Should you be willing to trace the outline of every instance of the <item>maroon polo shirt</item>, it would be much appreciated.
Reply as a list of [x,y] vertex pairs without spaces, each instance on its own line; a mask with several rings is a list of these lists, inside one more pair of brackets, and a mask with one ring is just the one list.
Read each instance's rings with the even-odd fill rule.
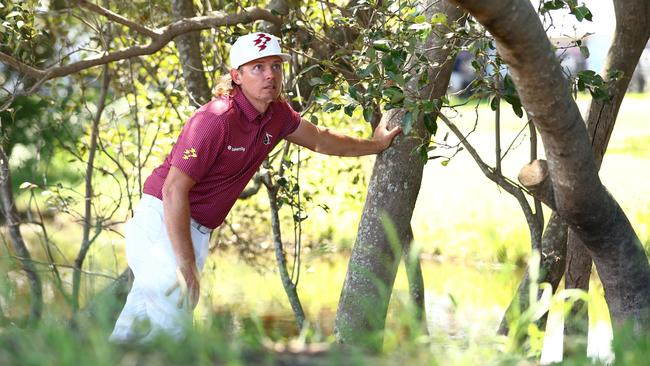
[[225,96],[211,101],[195,112],[182,129],[177,141],[161,166],[155,169],[145,182],[144,193],[155,196],[162,200],[162,187],[171,166],[174,166],[192,178],[196,183],[189,192],[190,209],[192,218],[200,224],[214,229],[220,225],[249,181],[267,156],[279,141],[297,129],[302,117],[285,102],[272,102],[264,114],[256,110],[241,91],[237,90],[234,96]]

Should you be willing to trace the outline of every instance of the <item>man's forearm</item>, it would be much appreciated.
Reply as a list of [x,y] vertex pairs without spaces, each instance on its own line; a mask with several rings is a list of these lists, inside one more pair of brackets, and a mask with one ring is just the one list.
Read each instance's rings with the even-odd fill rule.
[[375,154],[383,150],[376,141],[363,138],[352,137],[326,128],[318,127],[319,131],[319,137],[313,151],[329,155],[342,156],[359,156]]
[[190,227],[190,212],[189,199],[187,195],[170,192],[163,197],[164,219],[168,235],[176,258],[177,264],[181,269],[188,268],[193,268],[195,265],[195,257],[191,238]]

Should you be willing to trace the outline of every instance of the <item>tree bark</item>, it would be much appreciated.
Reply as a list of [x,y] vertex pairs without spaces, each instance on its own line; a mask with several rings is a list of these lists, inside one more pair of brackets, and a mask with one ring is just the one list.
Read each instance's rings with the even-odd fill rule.
[[[208,102],[211,98],[211,93],[203,67],[201,49],[200,36],[200,32],[191,32],[177,37],[175,41],[183,71],[183,75],[192,105],[199,106]],[[172,13],[174,20],[181,20],[185,18],[191,18],[196,16],[195,9],[192,0],[172,0]]]
[[[599,169],[615,124],[617,115],[633,73],[643,50],[650,36],[650,2],[643,0],[615,0],[614,5],[616,21],[616,27],[613,40],[611,44],[602,74],[607,76],[609,72],[617,70],[623,73],[622,77],[613,82],[608,91],[612,99],[608,101],[592,100],[587,117],[587,127],[596,164]],[[567,261],[565,287],[582,289],[588,292],[592,263],[592,259],[587,249],[576,234],[570,231],[567,247]],[[567,333],[585,333],[588,328],[588,318],[583,316],[586,304],[578,301],[572,311],[574,315],[573,319],[567,323]]]
[[20,231],[20,219],[17,210],[12,188],[11,174],[9,164],[9,159],[1,143],[0,146],[0,198],[2,202],[2,212],[6,220],[6,224],[13,247],[16,253],[20,258],[20,262],[30,284],[32,299],[29,320],[30,323],[35,323],[41,318],[43,305],[42,286],[40,278],[31,260],[31,256]]
[[498,51],[509,66],[523,104],[532,117],[544,144],[558,213],[577,234],[591,253],[603,283],[611,317],[617,326],[629,320],[644,328],[648,323],[647,313],[650,306],[650,269],[647,258],[639,240],[621,208],[601,183],[586,128],[576,104],[572,98],[561,68],[532,4],[528,0],[491,1],[481,0],[453,0],[471,13],[496,38]]
[[[353,249],[340,299],[335,322],[335,334],[338,342],[355,345],[375,351],[381,348],[386,315],[399,261],[403,250],[410,243],[411,235],[410,222],[420,186],[424,163],[421,158],[411,153],[418,144],[418,139],[397,136],[391,147],[378,155],[373,170],[355,244]],[[447,60],[451,48],[434,47],[443,45],[444,40],[435,39],[433,32],[425,47],[430,50],[427,55],[431,63],[438,62],[440,66],[429,71],[433,82],[422,90],[417,90],[416,86],[409,86],[413,93],[425,99],[440,98],[446,91],[453,64]],[[446,13],[449,20],[459,20],[463,14],[459,9],[445,1],[440,1],[428,8],[428,16],[438,12]],[[397,125],[407,111],[404,109],[392,109],[382,117],[388,121],[389,126]],[[422,136],[429,137],[422,121],[418,121],[413,128],[413,133]],[[386,224],[394,227],[397,242],[391,242],[387,233]]]

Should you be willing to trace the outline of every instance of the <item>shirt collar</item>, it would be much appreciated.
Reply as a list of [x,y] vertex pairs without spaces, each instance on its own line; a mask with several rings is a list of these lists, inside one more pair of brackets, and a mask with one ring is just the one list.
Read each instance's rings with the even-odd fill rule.
[[264,113],[259,112],[250,102],[241,90],[238,87],[234,94],[234,100],[242,111],[249,122],[259,121],[263,118],[265,114],[270,115],[271,106],[273,103],[268,107],[266,112]]

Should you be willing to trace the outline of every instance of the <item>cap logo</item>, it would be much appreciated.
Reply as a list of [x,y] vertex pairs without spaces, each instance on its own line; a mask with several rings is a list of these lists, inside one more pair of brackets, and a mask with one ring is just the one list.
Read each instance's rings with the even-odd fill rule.
[[255,46],[259,47],[260,52],[265,49],[267,44],[271,39],[270,37],[262,33],[260,33],[256,39],[254,41]]

